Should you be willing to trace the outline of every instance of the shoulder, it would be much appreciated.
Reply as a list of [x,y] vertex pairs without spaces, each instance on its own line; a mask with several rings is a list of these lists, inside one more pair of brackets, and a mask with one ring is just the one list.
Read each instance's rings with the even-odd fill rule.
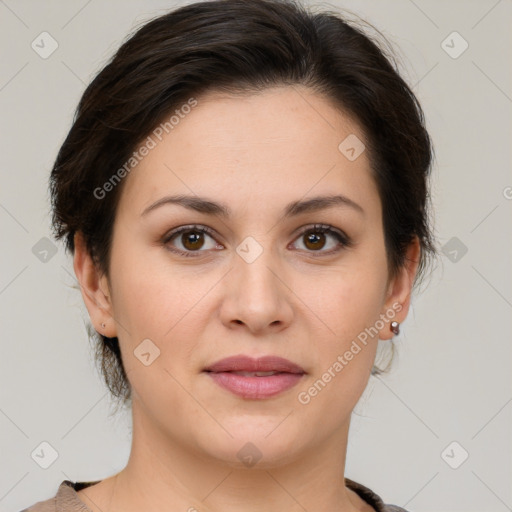
[[396,505],[390,504],[385,504],[380,496],[367,487],[346,477],[345,478],[345,485],[350,489],[357,493],[361,498],[374,508],[376,512],[409,512],[403,508]]
[[21,511],[19,512],[91,512],[79,498],[76,491],[84,487],[91,485],[97,482],[79,482],[75,483],[69,480],[63,480],[59,486],[55,496],[46,500],[37,502]]
[[[49,499],[35,503],[29,507],[19,512],[59,512],[63,511],[70,512],[91,512],[79,498],[76,491],[94,484],[99,481],[89,482],[79,482],[75,483],[65,479],[59,486],[58,490],[55,496]],[[376,512],[407,512],[405,508],[390,504],[385,504],[380,496],[367,487],[350,479],[345,477],[345,485],[350,489],[355,492],[365,501],[374,508]]]

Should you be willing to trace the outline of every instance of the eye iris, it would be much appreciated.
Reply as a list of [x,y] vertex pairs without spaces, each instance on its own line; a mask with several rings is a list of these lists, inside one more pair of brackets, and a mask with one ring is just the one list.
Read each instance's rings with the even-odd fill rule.
[[[320,241],[320,237],[325,238],[325,236],[322,232],[320,235],[316,234],[314,232],[309,234],[306,237],[306,247],[313,249],[323,248],[325,244],[325,239],[319,246],[318,243]],[[311,248],[309,245],[307,245],[311,243],[314,245]]]
[[[184,248],[190,251],[194,251],[200,249],[204,244],[204,233],[200,230],[189,230],[181,233],[181,238]],[[305,246],[309,249],[315,250],[322,249],[325,245],[325,232],[322,228],[304,233],[305,241]]]
[[[204,243],[204,234],[196,231],[189,231],[182,234],[183,245],[186,249],[191,250],[198,249],[202,247]],[[199,241],[201,241],[200,245],[193,245]],[[190,242],[192,246],[189,245]]]

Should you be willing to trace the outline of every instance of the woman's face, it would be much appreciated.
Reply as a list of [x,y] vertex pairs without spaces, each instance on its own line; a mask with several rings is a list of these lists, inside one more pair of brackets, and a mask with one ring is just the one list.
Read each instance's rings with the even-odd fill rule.
[[[367,384],[379,339],[390,338],[390,321],[404,319],[411,282],[403,276],[389,283],[380,202],[364,147],[365,137],[359,126],[320,96],[305,88],[283,87],[248,96],[230,97],[211,93],[197,98],[197,105],[166,130],[153,132],[147,153],[125,179],[114,226],[109,282],[101,278],[111,316],[106,335],[119,337],[125,369],[132,388],[133,412],[147,428],[190,450],[233,464],[247,464],[247,454],[262,465],[287,462],[335,441],[347,432],[351,412]],[[215,372],[204,371],[222,359],[243,355],[256,359],[267,356],[284,358],[304,371],[264,377],[232,373],[243,366]],[[172,195],[189,198],[187,203],[161,202]],[[331,198],[335,196],[346,198],[338,201],[310,203],[313,198]],[[190,231],[173,236],[173,231],[183,226]],[[314,224],[331,227],[332,231],[320,232]]]

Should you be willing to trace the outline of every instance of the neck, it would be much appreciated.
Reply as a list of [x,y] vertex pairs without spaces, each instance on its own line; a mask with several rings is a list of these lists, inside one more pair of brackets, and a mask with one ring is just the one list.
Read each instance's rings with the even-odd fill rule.
[[322,445],[315,445],[299,459],[294,459],[283,465],[267,461],[265,465],[258,463],[254,466],[240,469],[240,464],[232,464],[208,456],[183,442],[174,441],[160,429],[151,424],[133,403],[133,436],[130,457],[125,469],[110,479],[106,510],[113,512],[143,510],[150,512],[173,509],[194,512],[259,512],[263,509],[267,512],[303,512],[307,510],[321,510],[341,512],[352,512],[371,509],[352,491],[345,487],[343,477],[344,473],[349,422],[338,432],[336,439],[329,439]]

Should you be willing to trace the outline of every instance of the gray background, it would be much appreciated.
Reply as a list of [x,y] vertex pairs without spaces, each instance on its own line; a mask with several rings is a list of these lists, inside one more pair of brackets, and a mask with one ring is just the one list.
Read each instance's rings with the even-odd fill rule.
[[[368,1],[314,2],[319,8],[348,9],[372,23],[391,40],[401,59],[402,72],[422,102],[436,151],[432,188],[436,235],[444,253],[425,291],[413,298],[413,307],[396,340],[399,352],[390,375],[372,378],[354,414],[345,475],[370,487],[387,501],[414,511],[512,511],[511,387],[512,237],[511,121],[512,4],[510,0],[453,1]],[[0,0],[0,38],[3,51],[0,78],[1,138],[0,218],[2,238],[0,289],[1,332],[0,385],[0,510],[16,512],[32,503],[53,496],[62,479],[93,480],[105,478],[124,467],[130,450],[130,418],[125,413],[110,417],[110,400],[93,364],[84,324],[86,311],[75,285],[71,259],[58,244],[56,254],[45,254],[44,237],[50,238],[47,187],[48,172],[71,123],[74,109],[86,85],[135,26],[181,3],[166,1],[28,1]],[[45,30],[59,43],[56,51],[44,60],[30,45]],[[40,453],[42,441],[50,444],[59,456],[46,470],[34,452]],[[451,34],[456,30],[470,46],[455,59],[464,42]],[[470,456],[461,464],[465,451]]]

